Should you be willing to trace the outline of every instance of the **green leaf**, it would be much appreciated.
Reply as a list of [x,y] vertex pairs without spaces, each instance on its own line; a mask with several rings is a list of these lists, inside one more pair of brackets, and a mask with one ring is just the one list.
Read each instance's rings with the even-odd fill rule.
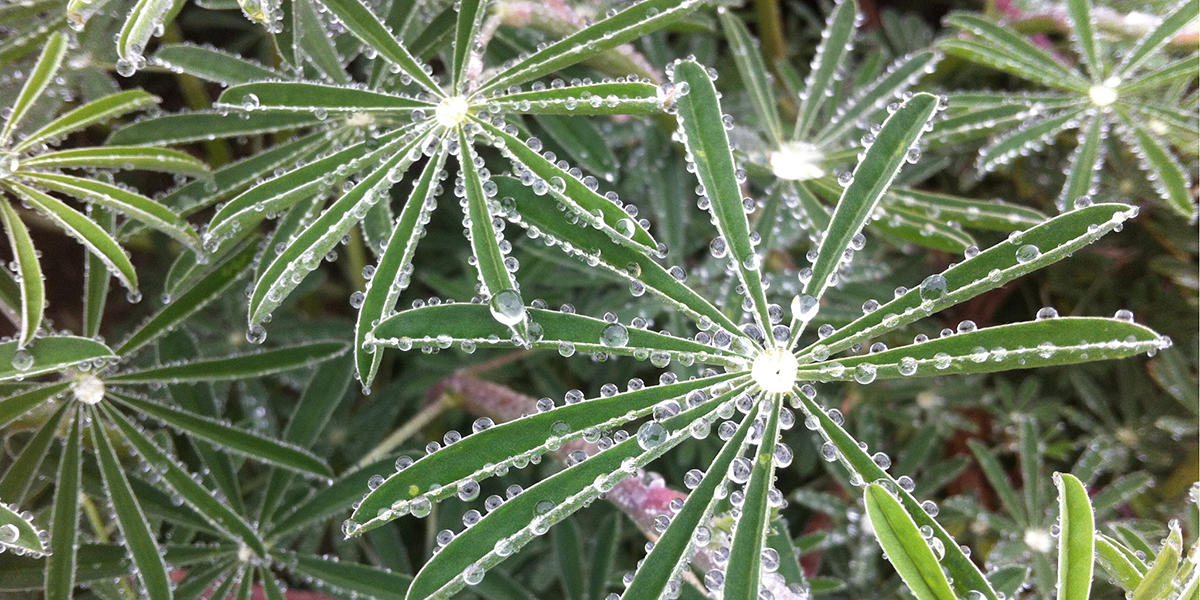
[[0,497],[18,503],[23,501],[41,466],[50,448],[51,444],[59,433],[58,429],[67,411],[68,405],[63,406],[55,410],[44,423],[39,425],[35,434],[27,440],[0,480]]
[[1101,533],[1097,532],[1095,541],[1096,561],[1100,566],[1125,592],[1130,593],[1142,582],[1147,566],[1136,555],[1117,540]]
[[995,491],[1003,507],[1019,525],[1027,526],[1029,522],[1016,491],[1010,481],[1007,473],[995,455],[981,442],[975,439],[970,439],[967,443],[979,464],[993,491]]
[[696,529],[708,523],[720,501],[718,490],[728,479],[731,463],[745,450],[745,438],[755,420],[751,415],[746,415],[734,433],[709,464],[699,485],[689,492],[682,507],[671,519],[671,523],[654,544],[634,573],[634,579],[625,590],[626,598],[662,598],[668,583],[680,574],[688,563],[696,545],[695,537]]
[[903,208],[892,206],[888,208],[887,217],[871,225],[885,235],[893,236],[905,241],[946,252],[961,253],[974,244],[974,238],[957,227],[940,219],[934,219],[918,212]]
[[208,168],[204,163],[183,152],[168,149],[139,146],[105,146],[68,149],[45,153],[22,161],[22,167],[48,168],[52,169],[79,168],[139,169],[194,176],[202,176],[208,174]]
[[315,196],[331,189],[336,181],[336,177],[330,177],[330,173],[342,173],[346,176],[350,176],[376,164],[391,151],[389,145],[404,135],[405,130],[385,134],[378,139],[383,147],[375,146],[373,142],[362,141],[349,145],[338,151],[307,163],[293,166],[279,174],[265,179],[239,194],[217,210],[209,223],[207,235],[210,239],[220,239],[235,235],[239,231],[251,228],[266,217],[267,212],[280,212],[307,198]]
[[655,260],[645,253],[614,242],[609,235],[591,228],[580,227],[553,203],[546,202],[514,178],[497,176],[492,178],[498,185],[498,197],[503,205],[511,202],[512,210],[505,216],[528,230],[563,247],[564,251],[590,265],[600,266],[630,281],[635,294],[648,289],[659,295],[689,317],[698,321],[707,318],[733,335],[741,337],[738,326],[704,297],[673,276]]
[[90,429],[91,437],[103,479],[117,522],[135,566],[135,575],[151,598],[169,600],[172,596],[172,587],[162,555],[146,516],[132,490],[106,431],[102,426],[100,416],[93,411]]
[[59,465],[55,481],[50,534],[50,556],[46,562],[45,581],[45,597],[49,599],[70,598],[75,584],[76,557],[78,550],[78,531],[81,467],[82,462],[81,449],[82,426],[77,412],[72,417],[71,427],[59,460]]
[[[111,278],[103,261],[94,254],[88,253],[84,267],[84,300],[82,332],[86,337],[98,337],[110,286]],[[114,230],[115,219],[112,212],[102,207],[93,207],[89,215],[105,232]]]
[[977,591],[989,600],[999,600],[989,581],[940,524],[925,511],[920,502],[885,471],[878,466],[870,455],[810,396],[801,391],[794,396],[801,402],[800,407],[806,417],[817,424],[817,430],[836,451],[836,456],[851,473],[860,476],[862,481],[877,482],[884,479],[888,482],[905,511],[918,527],[926,526],[932,529],[934,536],[943,543],[944,554],[940,562],[946,569],[957,595],[964,596],[971,590]]
[[1061,317],[989,327],[870,354],[837,359],[801,366],[797,378],[810,381],[839,381],[860,380],[864,377],[892,378],[967,373],[983,373],[1122,358],[1169,347],[1169,341],[1147,327],[1119,319],[1088,317]]
[[327,478],[332,476],[332,472],[326,464],[306,450],[238,429],[214,419],[186,411],[169,407],[137,396],[110,392],[110,397],[131,409],[163,422],[176,429],[196,436],[212,443],[271,465],[288,469],[307,475]]
[[759,413],[765,412],[763,431],[744,490],[745,495],[740,514],[734,526],[733,536],[723,589],[723,600],[754,600],[759,598],[759,589],[763,571],[762,556],[768,531],[771,511],[768,502],[768,495],[774,484],[775,474],[775,450],[778,442],[779,418],[782,402],[782,396],[767,396],[760,399]]
[[398,502],[409,502],[420,497],[437,502],[458,492],[456,482],[468,480],[477,482],[493,476],[497,468],[518,465],[580,436],[589,428],[603,429],[621,424],[649,413],[655,405],[731,382],[734,373],[714,376],[632,390],[605,398],[597,398],[530,415],[482,430],[421,458],[407,467],[390,475],[364,497],[351,517],[368,531],[400,515],[394,514],[379,515]]
[[655,84],[630,78],[626,81],[608,81],[597,83],[578,83],[569,85],[545,87],[535,83],[532,90],[497,94],[486,99],[490,111],[541,115],[590,115],[659,114],[663,110],[659,87]]
[[761,268],[762,258],[756,251],[750,237],[746,205],[739,187],[735,164],[716,90],[707,70],[697,62],[689,60],[675,64],[671,79],[677,87],[687,86],[687,92],[678,98],[676,114],[690,161],[694,163],[696,175],[702,189],[701,194],[708,199],[709,209],[718,232],[727,247],[728,256],[741,284],[753,303],[758,323],[770,340],[771,320],[762,280]]
[[981,149],[976,161],[976,169],[986,173],[1043,147],[1052,141],[1062,131],[1078,127],[1085,113],[1084,109],[1073,109],[1054,115],[1030,119],[1020,126],[1007,133],[994,138],[992,142]]
[[407,76],[436,97],[443,95],[436,81],[424,70],[428,67],[415,58],[385,25],[359,0],[319,0],[331,13],[337,17],[349,32],[375,51],[382,57],[400,68]]
[[481,24],[488,11],[487,7],[488,3],[483,0],[463,0],[456,6],[457,16],[457,24],[454,33],[455,37],[451,46],[452,54],[452,62],[450,70],[451,78],[451,89],[455,92],[460,94],[467,91],[468,84],[465,79],[471,58],[475,51],[476,42]]
[[[1023,275],[1058,261],[1114,230],[1119,229],[1126,220],[1137,213],[1135,208],[1123,204],[1105,203],[1083,208],[1058,215],[992,247],[940,273],[929,277],[920,285],[869,313],[865,314],[821,340],[815,342],[800,352],[801,357],[811,356],[814,350],[823,349],[833,354],[864,341],[1000,286]],[[1027,246],[1031,246],[1038,251],[1031,259]],[[1023,248],[1025,252],[1018,258],[1018,251]]]
[[[458,128],[459,152],[457,156],[463,189],[463,225],[471,248],[478,277],[479,291],[492,304],[491,316],[510,327],[523,339],[527,335],[526,313],[514,270],[508,268],[505,249],[500,245],[504,240],[501,232],[496,229],[493,220],[493,200],[484,191],[484,181],[480,171],[483,161],[475,152],[474,147],[463,128]],[[496,308],[505,304],[508,308]]]
[[722,7],[718,9],[718,15],[725,37],[729,44],[740,77],[751,99],[752,105],[764,129],[772,141],[777,144],[783,141],[783,131],[778,112],[769,74],[758,49],[758,45],[740,19]]
[[21,199],[50,220],[60,229],[81,243],[89,252],[102,259],[109,271],[129,290],[136,290],[138,286],[137,274],[126,252],[112,236],[93,221],[56,198],[35,189],[16,182],[9,182],[9,186]]
[[323,121],[313,114],[300,112],[255,113],[246,118],[244,114],[236,114],[225,111],[179,113],[144,119],[125,126],[113,132],[106,143],[118,145],[166,145],[242,136],[247,136],[320,125]]
[[1146,572],[1141,582],[1132,593],[1131,600],[1159,600],[1167,597],[1173,587],[1173,579],[1179,566],[1182,550],[1182,535],[1178,523],[1174,522],[1170,528],[1169,535]]
[[330,484],[320,488],[315,492],[294,505],[285,505],[285,511],[274,519],[275,524],[267,530],[267,539],[273,540],[298,530],[315,522],[337,515],[344,515],[346,507],[363,497],[362,490],[368,487],[368,483],[373,476],[383,470],[394,468],[392,458],[386,458],[372,463],[364,467],[342,474]]
[[240,56],[212,47],[183,44],[167,44],[159,47],[154,56],[154,62],[174,71],[185,73],[202,79],[227,85],[236,85],[254,81],[277,80],[282,78],[281,74],[256,62],[244,59]]
[[[527,342],[530,348],[556,350],[565,346],[581,353],[606,353],[654,360],[669,359],[730,366],[742,365],[738,355],[730,351],[691,340],[582,315],[546,309],[525,308],[527,319],[538,334]],[[381,322],[373,331],[368,343],[405,348],[427,345],[439,347],[455,344],[483,347],[512,346],[512,332],[492,318],[490,306],[482,304],[456,302],[428,305],[399,312]]]
[[[17,268],[17,281],[19,285],[21,300],[20,305],[19,340],[7,357],[11,360],[17,350],[29,344],[41,326],[45,300],[45,284],[38,258],[38,253],[33,244],[31,236],[10,202],[0,200],[0,215]],[[9,363],[4,361],[5,356],[0,357],[0,381],[8,374]],[[0,356],[4,351],[10,344],[0,344]]]
[[48,189],[70,195],[86,202],[94,203],[126,216],[156,230],[163,232],[186,246],[195,250],[200,250],[199,240],[192,226],[169,209],[154,200],[142,195],[114,185],[90,179],[55,173],[21,173],[30,181]]
[[661,442],[643,449],[636,435],[542,480],[489,512],[485,518],[459,534],[439,551],[415,576],[406,597],[413,600],[450,595],[476,577],[482,578],[483,572],[518,550],[532,539],[593,500],[604,490],[608,490],[640,468],[691,436],[691,426],[697,421],[711,422],[714,409],[742,390],[738,387],[659,423],[664,430]]
[[[0,503],[0,528],[6,529],[6,534],[0,542],[1,549],[32,553],[34,557],[44,555],[47,550],[43,544],[39,535],[40,531],[32,524],[32,518],[27,519],[10,506]],[[10,526],[16,530],[16,536],[12,537]]]
[[107,378],[109,382],[126,384],[210,382],[263,376],[312,365],[332,358],[345,352],[348,346],[342,341],[315,341],[282,348],[215,358],[205,358],[137,370],[120,372]]
[[97,123],[101,123],[139,109],[154,105],[158,102],[159,98],[142,90],[126,90],[103,97],[76,108],[64,114],[27,136],[13,147],[13,152],[21,152],[27,150],[37,143],[42,142],[52,143],[63,138],[68,134]]
[[892,565],[915,597],[919,600],[952,600],[956,597],[936,557],[923,537],[916,524],[898,500],[880,484],[872,483],[864,489],[864,501],[871,525],[876,538]]
[[[1176,4],[1157,26],[1151,30],[1137,42],[1134,48],[1127,52],[1119,65],[1114,71],[1115,75],[1122,78],[1136,70],[1148,60],[1153,57],[1185,27],[1195,19],[1200,10],[1200,3],[1196,0],[1182,0]],[[1196,62],[1189,57],[1190,62]]]
[[821,37],[821,41],[813,57],[800,99],[800,103],[792,139],[806,139],[810,131],[816,124],[818,114],[828,98],[827,93],[834,87],[834,81],[853,46],[853,38],[859,19],[856,2],[850,1],[837,2],[829,16]]
[[101,407],[102,411],[117,428],[142,460],[146,462],[179,497],[182,501],[204,517],[212,526],[238,540],[258,556],[265,556],[266,549],[252,526],[230,508],[227,503],[217,498],[195,479],[182,465],[151,441],[145,433],[131,423],[118,411],[109,407]]
[[[120,577],[128,576],[131,566],[125,557],[126,551],[122,546],[115,544],[81,544],[77,552],[75,574],[76,585]],[[36,559],[29,556],[18,557],[12,552],[7,552],[0,560],[0,591],[33,591],[44,592],[46,563],[45,559]]]
[[257,248],[254,243],[246,243],[237,252],[232,252],[206,275],[183,290],[172,294],[172,301],[165,303],[163,307],[131,333],[118,347],[117,352],[123,356],[127,356],[176,327],[227,291],[253,264]]
[[984,17],[966,13],[954,13],[945,19],[945,23],[978,36],[981,41],[957,39],[945,39],[938,45],[948,53],[991,66],[1017,76],[1049,87],[1086,93],[1090,86],[1089,82],[1076,72],[1069,69],[1044,50],[1036,46],[1025,37]]
[[1192,199],[1190,178],[1187,172],[1162,142],[1149,132],[1135,119],[1122,113],[1122,126],[1118,126],[1118,131],[1131,146],[1139,150],[1137,154],[1140,168],[1148,174],[1152,184],[1159,195],[1179,215],[1190,218],[1197,214],[1197,208]]
[[[282,440],[306,448],[311,448],[324,429],[333,412],[338,406],[345,395],[351,379],[350,357],[346,356],[328,361],[316,368],[283,431]],[[259,522],[267,520],[274,514],[293,480],[293,474],[279,471],[271,471],[259,514]]]
[[372,275],[368,280],[356,321],[353,350],[357,372],[364,387],[369,387],[373,381],[383,354],[381,349],[365,345],[368,335],[395,307],[398,298],[412,277],[404,272],[410,267],[418,243],[424,234],[424,227],[436,205],[435,191],[441,176],[446,156],[446,151],[440,151],[426,163],[416,181],[398,218],[392,226],[390,237]]
[[[168,13],[172,12],[177,4],[181,4],[180,0],[138,0],[128,14],[116,38],[118,58],[131,69],[139,68],[145,48],[158,27],[166,21]],[[128,76],[133,72],[121,74]]]
[[366,212],[370,206],[384,199],[393,183],[392,179],[405,171],[421,154],[414,152],[427,139],[423,132],[407,137],[400,137],[380,147],[379,154],[387,157],[347,192],[326,208],[321,215],[296,237],[288,248],[268,264],[259,275],[250,298],[248,320],[251,326],[261,323],[311,271],[318,267],[326,254],[338,244],[342,238]]
[[573,521],[568,520],[551,531],[551,543],[553,547],[554,559],[558,569],[558,577],[564,591],[564,598],[568,600],[584,600],[584,562],[585,558],[578,528]]
[[586,172],[598,175],[600,180],[610,182],[615,181],[620,168],[619,159],[608,145],[596,142],[604,138],[604,132],[589,120],[565,116],[542,114],[533,117],[538,126],[574,161]]
[[682,18],[703,4],[701,0],[642,0],[538,50],[499,72],[480,86],[476,93],[483,94],[538,78],[588,59]]
[[1143,76],[1123,82],[1115,88],[1119,98],[1132,94],[1145,92],[1158,88],[1165,87],[1181,80],[1195,79],[1200,72],[1200,66],[1192,55],[1178,60],[1156,69]]
[[[483,128],[499,142],[497,146],[514,165],[516,171],[521,174],[521,182],[532,188],[537,195],[548,193],[565,209],[585,225],[603,231],[612,241],[640,250],[653,250],[657,244],[643,226],[620,207],[593,189],[598,183],[588,184],[583,181],[587,178],[577,177],[544,157],[535,147],[538,143],[524,142],[490,123],[479,121]],[[567,236],[563,239],[574,241],[575,236]],[[584,229],[577,224],[575,229]],[[499,177],[492,180],[499,183]],[[527,169],[528,174],[520,173]]]
[[622,523],[624,516],[615,512],[604,519],[593,536],[594,542],[592,559],[589,565],[588,571],[587,598],[591,600],[600,600],[604,598],[615,561],[620,548]]
[[1016,204],[999,201],[983,201],[952,195],[928,192],[904,188],[892,188],[885,197],[884,202],[891,207],[899,207],[922,214],[930,218],[945,221],[954,221],[966,227],[999,231],[1011,231],[1024,229],[1038,225],[1047,220],[1046,215],[1034,209]]
[[[296,50],[324,76],[339,84],[347,84],[352,81],[343,65],[343,61],[334,43],[335,39],[326,33],[323,23],[310,0],[293,1],[292,8],[294,14],[297,40],[299,44]],[[384,68],[383,61],[376,61],[380,68]],[[375,88],[379,82],[375,81],[370,87]]]
[[410,97],[361,89],[357,87],[301,82],[256,82],[236,85],[225,90],[216,102],[218,106],[247,112],[266,111],[281,111],[297,113],[322,112],[336,114],[358,115],[363,113],[402,114],[418,109],[432,109],[435,105]]
[[[852,180],[844,189],[819,245],[810,278],[804,283],[804,294],[819,301],[844,259],[844,252],[850,247],[852,240],[861,230],[906,160],[908,155],[937,109],[937,98],[929,94],[921,93],[913,96],[888,117],[877,134],[875,142],[869,147],[853,173]],[[804,322],[794,314],[792,320],[792,344],[802,331]]]
[[1068,29],[1070,38],[1085,67],[1091,75],[1093,81],[1098,82],[1104,79],[1107,70],[1104,63],[1092,13],[1092,2],[1088,0],[1067,0],[1066,5],[1067,16],[1070,24]]
[[819,129],[814,142],[820,145],[834,142],[855,129],[863,121],[878,112],[880,108],[918,81],[938,63],[940,55],[930,50],[923,50],[902,57],[887,68],[883,75],[858,91],[836,114],[829,122]]
[[17,380],[47,373],[57,372],[83,362],[113,359],[117,356],[103,343],[87,338],[65,335],[55,335],[35,339],[27,346],[22,348],[18,341],[0,342],[0,381]]
[[0,146],[7,145],[21,121],[54,78],[66,53],[67,45],[66,35],[60,32],[56,32],[49,37],[37,61],[25,77],[25,81],[10,107],[10,111],[0,132]]
[[397,598],[408,586],[411,580],[410,576],[385,569],[346,561],[341,562],[311,555],[276,552],[272,554],[282,561],[291,571],[311,580],[319,588],[335,593],[340,597]]
[[[1040,113],[1040,108],[1015,103],[961,111],[936,121],[932,130],[924,138],[929,147],[941,147],[964,142],[987,136],[991,133],[1010,130],[1022,124]],[[955,100],[953,96],[950,104],[953,108]]]
[[41,386],[11,394],[0,400],[0,428],[6,427],[10,423],[34,408],[51,401],[54,397],[68,389],[70,382],[62,381]]
[[1087,600],[1090,594],[1093,573],[1095,528],[1091,501],[1082,483],[1072,475],[1056,472],[1054,478],[1059,494],[1059,541],[1057,595],[1058,600]]

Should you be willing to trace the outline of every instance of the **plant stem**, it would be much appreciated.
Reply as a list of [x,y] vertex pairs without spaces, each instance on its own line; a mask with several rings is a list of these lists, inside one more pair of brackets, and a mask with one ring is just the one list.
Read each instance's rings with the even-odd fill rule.
[[428,404],[409,420],[361,458],[350,471],[361,469],[388,454],[406,441],[414,434],[447,409],[459,405],[459,400],[450,395],[444,394],[439,398]]

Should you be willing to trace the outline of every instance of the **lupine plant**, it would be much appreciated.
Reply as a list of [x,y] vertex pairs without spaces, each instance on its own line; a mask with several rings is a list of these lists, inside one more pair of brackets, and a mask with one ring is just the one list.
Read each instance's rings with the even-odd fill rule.
[[[845,0],[816,8],[778,2],[491,0],[16,0],[0,10],[0,220],[3,224],[0,353],[0,591],[15,598],[323,600],[327,598],[801,599],[828,598],[1181,600],[1197,596],[1196,415],[1195,147],[1197,135],[1196,0],[1161,8],[1163,19],[1116,28],[1120,8],[1073,0],[1040,8],[1069,27],[1061,40],[1001,1],[983,15]],[[961,148],[989,136],[978,154]]]
[[1196,209],[1191,193],[1191,174],[1170,151],[1174,146],[1193,153],[1199,135],[1195,110],[1170,105],[1171,99],[1187,90],[1198,73],[1195,47],[1173,56],[1161,51],[1194,19],[1200,8],[1196,2],[1179,2],[1155,26],[1133,44],[1111,45],[1096,28],[1090,1],[1076,0],[1067,3],[1074,60],[1067,61],[989,19],[971,14],[952,14],[946,21],[969,36],[944,40],[939,46],[948,53],[995,68],[1053,91],[1022,94],[996,93],[966,93],[955,97],[954,105],[964,113],[943,125],[945,136],[992,135],[992,139],[980,150],[975,166],[986,173],[1039,150],[1064,131],[1077,130],[1077,140],[1057,203],[1060,209],[1082,197],[1091,197],[1099,192],[1097,175],[1105,160],[1110,132],[1115,132],[1127,151],[1134,154],[1148,181],[1167,205],[1182,216],[1195,219]]

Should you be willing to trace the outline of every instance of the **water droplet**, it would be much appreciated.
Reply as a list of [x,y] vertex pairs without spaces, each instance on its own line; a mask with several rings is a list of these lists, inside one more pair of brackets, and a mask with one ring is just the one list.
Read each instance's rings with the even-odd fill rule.
[[521,297],[518,292],[512,289],[507,289],[498,292],[492,296],[489,302],[491,314],[498,322],[511,327],[523,321],[526,313]]
[[603,328],[600,335],[600,343],[605,346],[617,348],[626,346],[629,340],[629,333],[626,327],[618,323],[610,323]]
[[636,435],[639,446],[644,450],[649,450],[662,444],[668,438],[668,433],[665,427],[655,421],[648,421],[639,428]]

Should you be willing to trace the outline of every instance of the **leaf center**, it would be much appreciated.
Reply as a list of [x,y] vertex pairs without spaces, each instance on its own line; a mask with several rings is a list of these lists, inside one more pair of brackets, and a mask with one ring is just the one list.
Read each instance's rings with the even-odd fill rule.
[[795,382],[798,369],[798,363],[795,357],[785,348],[769,348],[760,352],[754,359],[751,369],[751,377],[757,386],[762,390],[769,393],[785,393],[791,390]]

